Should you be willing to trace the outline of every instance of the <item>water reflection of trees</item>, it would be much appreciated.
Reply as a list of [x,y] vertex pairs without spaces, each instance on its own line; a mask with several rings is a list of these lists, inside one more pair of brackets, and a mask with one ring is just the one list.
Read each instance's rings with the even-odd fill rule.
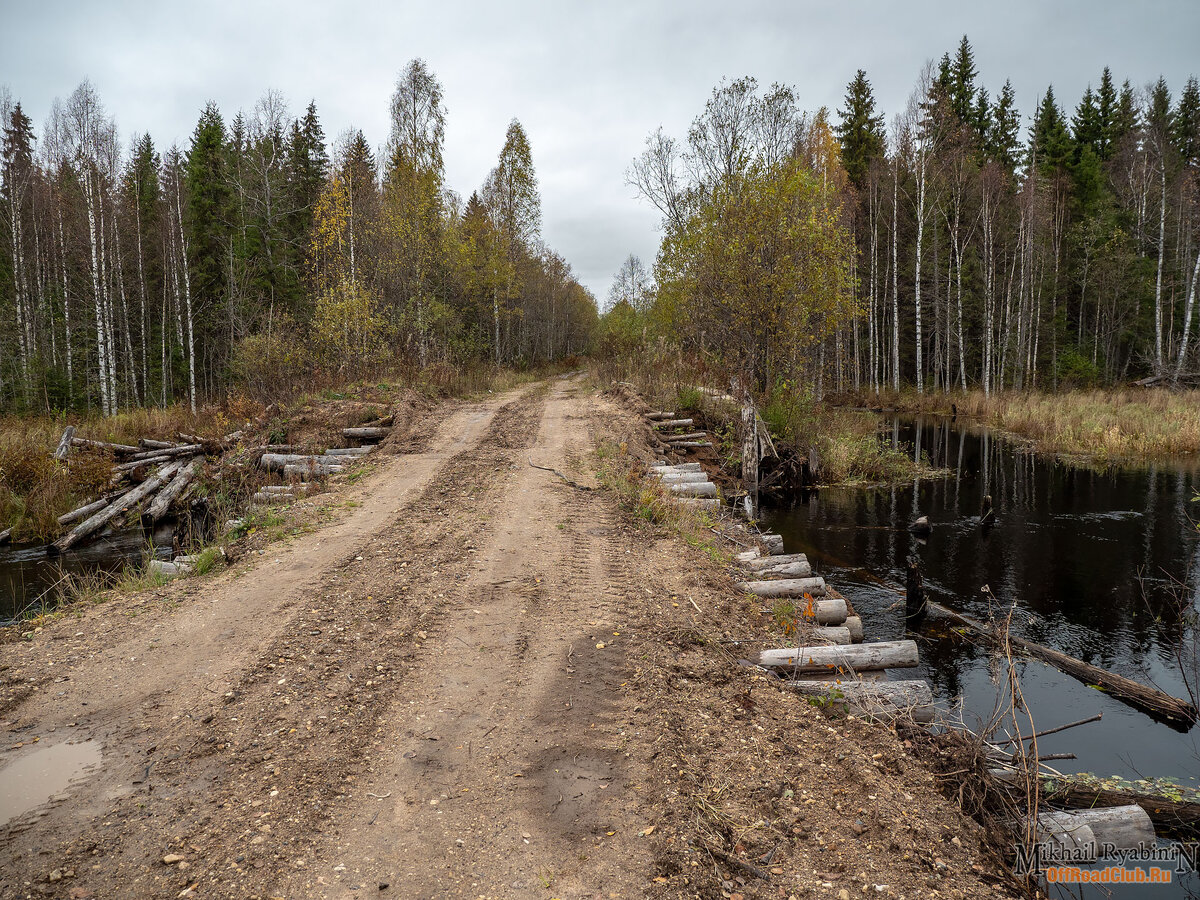
[[[1187,580],[1200,553],[1188,513],[1198,482],[1195,464],[1158,465],[1140,469],[1092,469],[1049,460],[983,429],[935,418],[891,422],[887,438],[949,473],[949,477],[882,489],[825,491],[806,508],[778,523],[791,547],[800,532],[816,555],[900,585],[906,558],[914,551],[922,560],[929,596],[981,618],[988,615],[988,602],[980,589],[986,584],[1003,604],[1017,602],[1016,628],[1023,636],[1116,671],[1136,672],[1147,656],[1172,659],[1182,638],[1180,606],[1172,579]],[[953,694],[964,669],[978,665],[976,648],[932,640],[922,652],[938,688]],[[908,523],[924,513],[935,523],[932,537],[921,543],[905,529]],[[984,495],[992,495],[998,522],[991,530],[980,529],[979,514]],[[1193,579],[1188,600],[1195,600],[1197,588]]]

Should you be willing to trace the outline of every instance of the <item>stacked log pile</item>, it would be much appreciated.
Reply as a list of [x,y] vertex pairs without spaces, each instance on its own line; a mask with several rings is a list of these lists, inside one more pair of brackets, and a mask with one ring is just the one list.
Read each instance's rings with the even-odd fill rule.
[[[247,455],[253,465],[265,471],[280,474],[289,479],[289,484],[263,486],[250,500],[256,505],[289,502],[308,491],[308,481],[344,472],[354,462],[370,453],[376,444],[391,434],[391,418],[362,426],[343,429],[343,436],[352,446],[328,449],[319,454],[299,454],[295,446],[276,444],[253,447],[241,447],[242,432],[234,432],[217,441],[179,432],[175,441],[144,438],[134,445],[75,437],[75,426],[67,427],[53,454],[55,459],[68,465],[71,453],[101,453],[114,459],[113,473],[106,493],[59,517],[59,525],[70,529],[50,546],[50,552],[63,553],[115,525],[137,515],[143,525],[151,526],[183,507],[198,483],[207,459],[215,470],[244,467]],[[158,562],[165,567],[160,574],[172,577],[185,571],[174,563]],[[0,532],[0,543],[11,535],[11,528]]]

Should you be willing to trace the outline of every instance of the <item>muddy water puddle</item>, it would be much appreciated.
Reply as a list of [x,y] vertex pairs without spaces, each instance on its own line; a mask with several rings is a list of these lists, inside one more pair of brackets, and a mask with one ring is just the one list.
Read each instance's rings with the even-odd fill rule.
[[0,769],[0,827],[5,826],[61,796],[76,782],[96,768],[102,760],[102,748],[99,741],[89,740],[76,743],[66,742],[37,748]]

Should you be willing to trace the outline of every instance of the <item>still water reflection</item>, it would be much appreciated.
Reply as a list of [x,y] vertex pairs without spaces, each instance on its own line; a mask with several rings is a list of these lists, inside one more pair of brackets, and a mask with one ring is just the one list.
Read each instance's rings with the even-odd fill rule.
[[[1194,673],[1192,617],[1200,596],[1200,544],[1193,518],[1200,518],[1200,462],[1190,460],[1102,472],[1049,460],[984,430],[938,418],[889,419],[886,438],[948,470],[950,476],[913,485],[871,489],[834,488],[798,500],[793,508],[765,511],[764,517],[784,538],[787,552],[806,552],[815,568],[851,599],[863,618],[868,639],[896,639],[905,633],[904,609],[898,593],[910,553],[920,558],[929,597],[972,616],[987,618],[991,602],[983,590],[986,585],[1001,605],[1015,603],[1014,630],[1023,636],[1133,678],[1151,681],[1176,696],[1188,697],[1183,671]],[[1086,771],[1127,777],[1173,776],[1189,787],[1200,784],[1199,728],[1184,736],[1037,661],[1020,663],[1023,693],[1039,729],[1103,712],[1103,721],[1038,741],[1042,753],[1076,753],[1078,760],[1053,763],[1063,772]],[[997,702],[996,672],[987,649],[920,630],[921,665],[911,676],[927,678],[944,703],[961,699],[969,725],[988,715]],[[906,527],[919,516],[928,516],[934,528],[928,538],[916,538]],[[991,529],[980,527],[983,497],[992,496],[997,518]],[[1148,896],[1184,895],[1175,889],[1150,888]],[[1119,897],[1142,896],[1133,889],[1121,888]]]

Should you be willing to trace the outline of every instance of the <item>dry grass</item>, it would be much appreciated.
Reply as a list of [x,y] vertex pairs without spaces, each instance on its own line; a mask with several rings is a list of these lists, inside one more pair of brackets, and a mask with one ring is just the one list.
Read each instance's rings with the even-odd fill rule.
[[1072,391],[1057,394],[1005,392],[986,396],[979,390],[961,394],[917,394],[913,393],[862,395],[853,399],[866,405],[892,407],[905,412],[951,413],[951,404],[956,404],[959,413],[1030,440],[1042,452],[1091,458],[1101,462],[1131,460],[1178,455],[1200,451],[1200,391],[1173,392],[1161,389]]

